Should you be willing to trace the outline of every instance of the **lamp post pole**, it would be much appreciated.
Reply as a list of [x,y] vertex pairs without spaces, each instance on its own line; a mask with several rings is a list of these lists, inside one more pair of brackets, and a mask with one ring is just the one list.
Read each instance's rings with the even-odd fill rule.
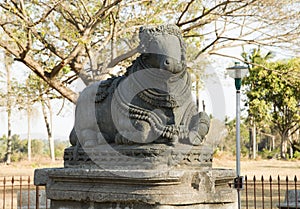
[[231,77],[235,79],[236,97],[236,177],[234,180],[234,186],[237,190],[238,200],[238,209],[241,209],[241,196],[240,194],[243,187],[243,178],[240,173],[241,168],[240,167],[240,157],[241,153],[240,136],[240,95],[241,83],[242,79],[248,72],[248,68],[244,66],[240,66],[238,62],[236,62],[234,66],[229,68],[227,68],[227,71],[230,76]]
[[238,203],[238,209],[242,208],[241,207],[241,201],[240,192],[242,185],[242,180],[240,176],[240,154],[241,149],[240,140],[240,92],[241,82],[241,78],[235,78],[236,96],[236,176],[238,183],[237,181],[238,187],[237,185]]

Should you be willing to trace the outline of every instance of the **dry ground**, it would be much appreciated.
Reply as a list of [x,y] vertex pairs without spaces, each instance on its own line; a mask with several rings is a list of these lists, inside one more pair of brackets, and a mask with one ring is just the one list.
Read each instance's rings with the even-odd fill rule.
[[[290,176],[288,177],[293,179],[296,174],[299,180],[300,174],[300,161],[294,160],[260,160],[256,160],[242,159],[241,164],[241,175],[247,175],[249,179],[256,175],[259,179],[263,175],[268,178],[269,176],[276,177],[279,175],[282,177]],[[9,165],[0,164],[0,177],[7,176],[34,176],[34,169],[38,168],[55,167],[63,167],[63,161],[61,160],[57,161],[53,163],[48,159],[33,159],[32,162],[24,161],[16,163]],[[226,168],[235,169],[235,158],[223,156],[221,157],[214,158],[213,163],[213,168]]]
[[34,176],[34,171],[36,168],[40,168],[59,167],[63,167],[63,161],[61,160],[56,160],[56,162],[51,162],[51,160],[42,158],[43,159],[32,159],[32,161],[31,162],[25,161],[18,162],[14,162],[9,165],[6,165],[3,163],[0,164],[0,177],[7,176]]
[[[256,160],[242,159],[241,162],[241,175],[245,176],[246,174],[248,177],[248,179],[252,179],[254,175],[258,178],[260,179],[263,174],[264,178],[268,178],[271,176],[277,178],[278,174],[281,178],[289,177],[289,179],[293,179],[296,175],[299,180],[300,174],[300,161],[277,160],[273,159],[269,160]],[[213,161],[213,167],[218,168],[230,168],[234,169],[236,165],[236,164],[235,160],[229,159],[215,158]]]

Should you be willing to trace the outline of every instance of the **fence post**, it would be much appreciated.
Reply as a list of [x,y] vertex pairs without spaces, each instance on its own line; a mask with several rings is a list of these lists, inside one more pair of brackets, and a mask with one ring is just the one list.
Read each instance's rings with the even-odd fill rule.
[[273,200],[272,199],[272,179],[271,174],[269,179],[270,191],[270,201],[271,207],[270,208],[274,207],[272,205]]
[[11,190],[11,209],[13,209],[13,205],[14,199],[13,194],[14,196],[14,175],[11,180],[12,187]]
[[280,177],[278,174],[278,196],[279,202],[278,200],[279,204],[279,209],[280,207],[280,201],[281,203],[280,196]]
[[246,209],[248,209],[248,187],[247,174],[245,177],[245,184],[246,198]]
[[295,198],[296,208],[298,208],[298,198],[297,185],[297,177],[296,174],[294,178],[295,192]]
[[3,192],[3,209],[5,209],[5,202],[6,196],[5,198],[6,192],[6,177],[4,177],[3,182],[4,191]]
[[288,188],[289,188],[288,185],[288,176],[286,176],[286,196],[287,208],[289,208],[289,201]]
[[264,209],[264,179],[262,174],[261,179],[262,193],[262,208]]
[[254,193],[254,208],[256,209],[256,176],[254,175],[253,179]]

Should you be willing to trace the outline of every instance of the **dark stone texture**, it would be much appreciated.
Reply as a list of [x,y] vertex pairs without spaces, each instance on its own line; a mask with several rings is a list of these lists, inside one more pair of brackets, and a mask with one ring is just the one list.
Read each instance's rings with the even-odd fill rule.
[[172,147],[162,144],[153,144],[151,145],[99,145],[93,148],[86,148],[84,149],[80,148],[77,150],[73,147],[65,148],[64,159],[64,163],[65,167],[83,167],[87,168],[120,169],[126,170],[131,169],[155,169],[177,167],[186,168],[188,169],[211,168],[212,162],[212,153],[213,151],[211,146],[195,146],[180,144],[174,147]]
[[157,27],[142,27],[139,34],[140,40],[139,51],[141,54],[127,69],[125,75],[94,83],[83,90],[77,102],[76,108],[74,129],[70,135],[70,141],[72,145],[87,147],[93,147],[99,144],[111,143],[124,144],[150,144],[157,143],[171,145],[175,145],[179,143],[197,145],[203,144],[205,135],[208,133],[210,120],[206,112],[198,113],[191,93],[191,82],[189,74],[186,69],[185,50],[185,46],[179,28],[174,25],[162,25]]

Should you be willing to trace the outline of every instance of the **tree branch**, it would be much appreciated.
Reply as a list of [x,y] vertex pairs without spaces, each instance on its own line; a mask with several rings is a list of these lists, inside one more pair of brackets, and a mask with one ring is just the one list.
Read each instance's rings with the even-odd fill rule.
[[49,10],[44,13],[44,15],[42,15],[42,17],[31,25],[29,25],[29,27],[33,27],[45,21],[48,16],[53,12],[51,11],[54,11],[57,6],[62,2],[62,0],[58,0],[58,1],[54,3],[54,4]]
[[139,49],[135,48],[129,51],[124,54],[121,55],[115,58],[108,64],[107,68],[111,68],[115,67],[118,63],[127,59],[135,55],[138,51],[138,50]]
[[191,0],[186,6],[185,8],[178,19],[177,23],[176,24],[179,28],[181,23],[180,22],[183,17],[188,10],[189,8],[195,0]]

